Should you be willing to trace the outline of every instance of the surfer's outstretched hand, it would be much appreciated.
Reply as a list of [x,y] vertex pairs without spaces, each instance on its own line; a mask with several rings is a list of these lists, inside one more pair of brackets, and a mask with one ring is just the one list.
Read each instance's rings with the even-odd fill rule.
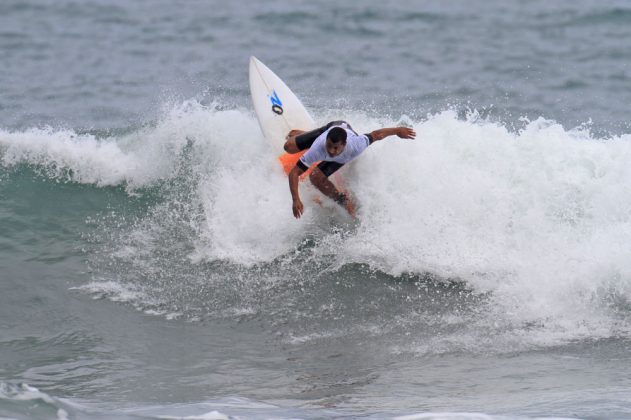
[[406,127],[398,127],[398,130],[396,134],[398,137],[406,139],[414,139],[416,135],[415,131],[413,129]]
[[300,218],[304,211],[304,208],[303,204],[300,199],[298,199],[293,201],[292,209],[295,218]]

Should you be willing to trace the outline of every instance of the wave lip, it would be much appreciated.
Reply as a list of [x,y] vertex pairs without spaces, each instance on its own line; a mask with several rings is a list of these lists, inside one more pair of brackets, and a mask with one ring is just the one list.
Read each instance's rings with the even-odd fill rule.
[[213,107],[208,108],[194,101],[188,101],[164,111],[162,118],[153,126],[145,126],[125,135],[103,137],[88,133],[78,133],[70,129],[40,128],[32,128],[16,132],[0,130],[0,165],[7,169],[25,165],[32,167],[47,178],[59,181],[95,185],[99,187],[123,185],[132,190],[153,186],[161,181],[174,178],[184,161],[186,149],[196,142],[198,150],[203,150],[206,142],[213,133],[206,124],[225,115]]

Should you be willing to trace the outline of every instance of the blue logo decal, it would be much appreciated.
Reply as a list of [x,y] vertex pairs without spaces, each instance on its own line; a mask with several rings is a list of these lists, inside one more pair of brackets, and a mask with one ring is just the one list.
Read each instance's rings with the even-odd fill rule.
[[272,111],[280,116],[283,112],[282,102],[279,98],[275,90],[271,94],[270,99],[272,106]]
[[282,103],[277,94],[275,90],[272,92],[272,96],[270,96],[270,98],[272,105],[276,105],[280,107],[282,107]]

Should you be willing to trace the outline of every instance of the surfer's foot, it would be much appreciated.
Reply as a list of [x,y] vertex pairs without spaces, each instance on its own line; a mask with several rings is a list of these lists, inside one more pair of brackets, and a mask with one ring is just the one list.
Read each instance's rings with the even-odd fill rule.
[[350,215],[354,218],[356,217],[355,208],[354,204],[350,197],[348,193],[344,192],[340,192],[338,197],[336,200],[336,202],[346,209],[349,214]]
[[354,203],[348,198],[346,201],[345,207],[347,211],[351,217],[356,218],[356,215]]

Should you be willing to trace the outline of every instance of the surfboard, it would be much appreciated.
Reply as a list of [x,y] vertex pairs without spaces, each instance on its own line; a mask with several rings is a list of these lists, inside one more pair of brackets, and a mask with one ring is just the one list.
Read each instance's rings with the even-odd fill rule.
[[290,130],[297,129],[308,131],[316,128],[316,124],[302,103],[286,84],[272,71],[264,64],[252,55],[249,65],[249,80],[252,99],[260,127],[265,137],[279,154],[279,160],[286,174],[289,173],[303,153],[291,154],[284,153],[283,146],[285,142],[285,137]]
[[[249,66],[249,81],[251,95],[258,121],[265,138],[269,141],[279,154],[279,161],[283,168],[285,174],[289,174],[305,151],[300,153],[290,154],[284,152],[285,136],[293,129],[309,131],[318,127],[302,103],[286,84],[271,70],[255,57],[251,55]],[[354,204],[349,201],[346,210],[354,217]],[[303,180],[310,171],[303,173]]]

